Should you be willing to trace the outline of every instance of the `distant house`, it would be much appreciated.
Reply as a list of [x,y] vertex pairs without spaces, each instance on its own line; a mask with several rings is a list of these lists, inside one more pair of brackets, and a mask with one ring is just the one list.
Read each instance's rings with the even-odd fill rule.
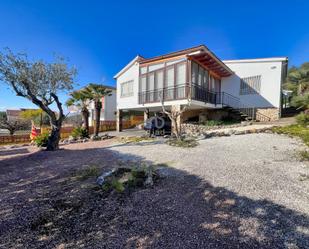
[[20,115],[22,111],[20,110],[12,110],[8,109],[7,111],[6,109],[7,120],[11,122],[14,121],[19,120],[21,119]]
[[30,110],[35,110],[37,109],[32,109],[22,108],[20,109],[7,109],[6,112],[7,117],[8,121],[14,121],[23,119],[20,115],[23,111]]
[[149,113],[154,113],[162,111],[161,103],[162,99],[167,110],[173,107],[179,108],[191,104],[183,116],[181,122],[185,122],[190,120],[199,121],[221,117],[229,112],[238,113],[242,117],[255,120],[267,121],[279,119],[281,112],[282,83],[286,77],[288,57],[279,57],[256,59],[250,59],[222,61],[204,45],[190,48],[151,58],[137,56],[113,77],[117,80],[117,95],[118,129],[121,129],[121,120],[124,111],[144,111],[146,118]]
[[[102,106],[100,120],[103,121],[115,121],[116,119],[116,88],[111,86],[104,86],[107,88],[112,90],[110,91],[112,91],[110,96],[106,96],[102,97]],[[92,101],[89,106],[89,113],[90,111],[89,119],[89,123],[92,124],[95,118],[95,113],[94,104]]]

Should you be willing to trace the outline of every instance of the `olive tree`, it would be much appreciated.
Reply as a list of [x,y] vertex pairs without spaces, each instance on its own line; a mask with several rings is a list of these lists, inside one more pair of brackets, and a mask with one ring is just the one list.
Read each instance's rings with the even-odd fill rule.
[[31,124],[25,120],[18,119],[16,120],[10,120],[8,119],[6,114],[5,113],[1,113],[0,116],[0,129],[4,129],[8,130],[10,135],[13,136],[16,131],[21,130],[26,130],[30,129]]
[[[5,83],[10,86],[17,96],[23,97],[29,100],[45,112],[50,119],[51,129],[48,139],[47,150],[55,150],[59,148],[60,132],[63,121],[65,117],[62,104],[58,97],[60,92],[71,90],[73,87],[73,81],[76,71],[74,68],[69,68],[63,59],[59,57],[54,63],[47,63],[40,60],[38,61],[30,61],[25,53],[20,53],[14,54],[11,50],[7,49],[0,53],[0,79]],[[57,107],[57,111],[52,110],[53,106]]]
[[182,135],[181,126],[181,120],[183,113],[187,111],[187,110],[191,105],[191,90],[192,89],[188,88],[189,91],[187,95],[188,104],[187,104],[183,106],[179,105],[179,106],[172,105],[169,112],[165,107],[164,100],[164,93],[162,90],[159,94],[160,102],[161,102],[162,112],[168,116],[171,121],[172,125],[172,132],[176,138],[177,139],[181,139],[181,133]]

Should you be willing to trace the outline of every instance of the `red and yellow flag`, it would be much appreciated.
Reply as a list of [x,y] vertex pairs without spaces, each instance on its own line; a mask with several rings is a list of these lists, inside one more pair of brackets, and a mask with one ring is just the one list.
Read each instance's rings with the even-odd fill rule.
[[30,137],[31,141],[35,141],[34,140],[37,136],[38,135],[37,130],[35,126],[33,121],[32,120],[32,125]]

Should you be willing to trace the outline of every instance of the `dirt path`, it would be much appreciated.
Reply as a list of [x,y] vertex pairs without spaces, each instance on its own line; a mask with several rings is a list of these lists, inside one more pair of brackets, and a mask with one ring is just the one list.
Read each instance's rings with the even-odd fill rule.
[[[0,152],[0,248],[309,248],[309,221],[308,202],[309,181],[299,181],[299,174],[307,172],[308,166],[295,158],[295,152],[303,147],[300,143],[287,137],[268,134],[253,134],[249,135],[209,139],[201,141],[199,146],[193,149],[186,149],[170,147],[159,141],[135,144],[118,144],[113,140],[69,145],[56,152],[44,152],[31,149],[27,152],[22,148],[20,153]],[[118,165],[119,160],[148,161],[152,163],[164,163],[168,165],[169,176],[156,182],[153,188],[138,189],[127,194],[112,194],[108,196],[94,185],[96,177],[76,178],[75,171],[89,165],[98,165],[100,172],[106,171]]]

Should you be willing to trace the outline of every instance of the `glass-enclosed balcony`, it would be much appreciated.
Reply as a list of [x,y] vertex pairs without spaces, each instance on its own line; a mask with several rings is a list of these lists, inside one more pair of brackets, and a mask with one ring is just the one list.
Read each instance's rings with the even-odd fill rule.
[[141,65],[140,70],[139,93],[139,104],[154,103],[162,101],[160,100],[169,101],[186,99],[190,98],[199,101],[215,104],[217,104],[220,96],[221,86],[221,82],[220,78],[217,78],[204,67],[197,62],[184,58],[181,59],[160,63],[145,66]]

